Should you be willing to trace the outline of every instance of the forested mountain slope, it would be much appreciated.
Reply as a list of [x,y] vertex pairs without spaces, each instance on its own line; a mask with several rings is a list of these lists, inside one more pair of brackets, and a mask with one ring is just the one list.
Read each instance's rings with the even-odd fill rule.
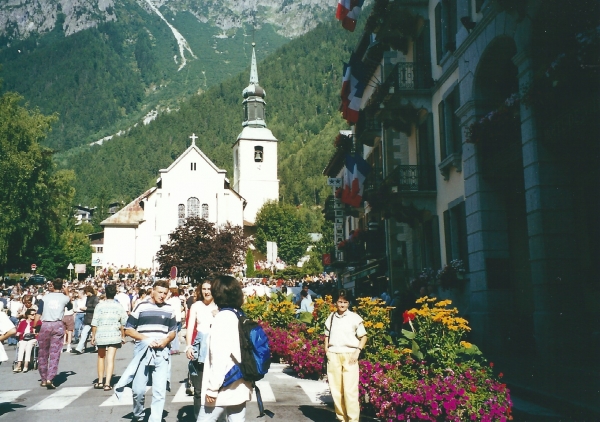
[[[346,127],[337,110],[341,85],[342,60],[347,60],[361,32],[359,27],[355,33],[346,33],[333,18],[329,21],[278,49],[258,65],[259,81],[267,93],[267,124],[279,141],[279,172],[281,183],[280,195],[288,203],[321,204],[325,196],[331,192],[321,173],[331,155],[336,131]],[[94,146],[80,153],[62,157],[61,166],[75,169],[77,177],[76,192],[78,202],[101,206],[112,200],[130,200],[155,183],[158,170],[167,167],[188,145],[191,132],[200,136],[196,143],[217,165],[228,170],[228,176],[232,178],[232,145],[242,128],[242,91],[248,84],[250,74],[246,71],[180,103],[177,111],[161,115],[147,126],[139,125],[125,135],[117,137],[101,146]]]
[[[0,3],[0,76],[3,80],[3,90],[20,92],[28,102],[46,114],[57,113],[59,118],[46,142],[51,148],[60,151],[87,144],[132,126],[155,109],[164,110],[177,108],[179,101],[238,73],[247,67],[251,51],[250,44],[254,36],[259,46],[258,57],[263,58],[296,36],[310,29],[326,16],[330,17],[335,1],[300,0],[291,4],[265,0],[258,9],[255,2],[228,0],[200,2],[185,0],[37,0]],[[255,22],[257,27],[255,34],[252,27]]]

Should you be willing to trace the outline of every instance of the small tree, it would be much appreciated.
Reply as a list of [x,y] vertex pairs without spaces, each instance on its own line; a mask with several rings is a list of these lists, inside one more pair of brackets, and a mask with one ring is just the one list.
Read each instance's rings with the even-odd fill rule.
[[254,277],[256,270],[255,272],[254,261],[254,257],[251,249],[248,249],[246,255],[246,262],[247,268],[246,273],[246,277]]
[[267,202],[259,211],[257,215],[256,222],[257,231],[256,236],[256,245],[260,252],[266,253],[266,242],[271,241],[276,242],[278,246],[278,254],[280,258],[288,264],[295,265],[298,261],[305,253],[310,240],[305,225],[299,217],[297,210],[294,206],[272,202]]
[[162,245],[157,254],[157,259],[160,265],[160,274],[167,277],[171,267],[176,265],[180,276],[189,277],[193,280],[198,281],[215,272],[228,272],[234,265],[241,265],[244,259],[244,252],[247,248],[249,242],[244,238],[242,228],[228,224],[219,228],[205,219],[193,217],[187,219],[186,223],[170,234],[168,244]]

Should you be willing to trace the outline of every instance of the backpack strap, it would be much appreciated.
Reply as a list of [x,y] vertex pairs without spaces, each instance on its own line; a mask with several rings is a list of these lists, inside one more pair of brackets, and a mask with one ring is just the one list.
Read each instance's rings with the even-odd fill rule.
[[228,308],[220,308],[218,312],[226,310],[233,312],[238,318],[238,319],[243,316],[245,316],[245,314],[239,309],[235,308],[231,308],[227,307]]

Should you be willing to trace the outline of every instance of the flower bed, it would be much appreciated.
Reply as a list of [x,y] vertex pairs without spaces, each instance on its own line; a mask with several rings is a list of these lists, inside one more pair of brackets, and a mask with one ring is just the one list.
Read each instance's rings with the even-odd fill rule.
[[[502,373],[496,374],[493,363],[488,363],[477,346],[463,340],[469,330],[468,321],[459,317],[457,308],[448,308],[452,301],[424,297],[416,301],[421,306],[403,312],[405,328],[400,339],[393,339],[387,334],[389,330],[389,309],[379,300],[361,298],[353,309],[364,319],[369,339],[364,351],[364,360],[360,361],[359,395],[362,411],[386,421],[504,421],[512,419],[510,394],[505,384],[501,383]],[[311,324],[304,324],[293,321],[284,326],[274,326],[281,323],[281,318],[274,319],[265,298],[260,299],[265,305],[254,303],[249,308],[262,310],[262,323],[269,338],[272,353],[285,362],[302,378],[316,379],[320,377],[324,354],[324,321],[334,308],[330,297],[316,300]],[[288,307],[279,305],[278,312]]]

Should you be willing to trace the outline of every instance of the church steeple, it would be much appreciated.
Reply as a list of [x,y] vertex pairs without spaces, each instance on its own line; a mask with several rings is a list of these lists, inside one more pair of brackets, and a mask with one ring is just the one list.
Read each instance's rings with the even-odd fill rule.
[[242,126],[247,127],[262,127],[266,128],[265,115],[265,110],[266,104],[264,100],[266,94],[263,88],[259,86],[255,49],[255,44],[253,41],[252,46],[252,55],[249,85],[243,91],[244,122],[243,122]]

